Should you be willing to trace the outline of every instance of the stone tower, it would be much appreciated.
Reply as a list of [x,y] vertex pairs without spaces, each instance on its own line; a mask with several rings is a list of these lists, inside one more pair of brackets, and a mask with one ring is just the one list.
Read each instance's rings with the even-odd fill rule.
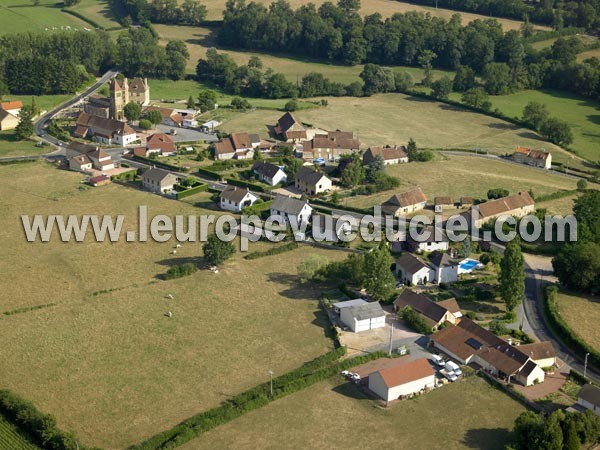
[[110,118],[118,120],[124,120],[124,107],[129,101],[129,87],[127,78],[125,78],[121,81],[115,78],[110,83]]

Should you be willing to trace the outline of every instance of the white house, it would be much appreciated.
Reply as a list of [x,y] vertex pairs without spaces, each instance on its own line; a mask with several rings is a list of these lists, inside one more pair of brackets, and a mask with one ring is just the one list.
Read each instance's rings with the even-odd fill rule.
[[429,255],[430,265],[434,273],[433,281],[439,283],[450,283],[458,281],[458,273],[459,263],[451,258],[447,252],[436,251]]
[[264,182],[270,185],[270,186],[274,186],[281,183],[285,183],[287,180],[287,176],[285,172],[278,166],[271,163],[261,161],[257,161],[252,167],[253,172],[259,180]]
[[426,284],[426,283],[434,281],[435,277],[435,271],[427,263],[417,256],[407,252],[404,252],[396,261],[396,274],[400,280],[407,284],[414,285]]
[[219,205],[221,209],[236,212],[241,212],[246,207],[253,205],[259,198],[251,192],[247,188],[243,188],[234,186],[228,186],[225,190],[221,192]]
[[312,214],[312,208],[307,201],[285,196],[277,196],[273,202],[270,209],[270,213],[272,216],[279,215],[285,218],[286,223],[290,223],[291,218],[295,218],[297,224],[300,225],[309,222]]
[[184,117],[182,123],[184,127],[196,128],[198,125],[198,121],[192,117],[191,116],[189,117]]
[[368,384],[370,390],[386,401],[390,401],[394,400],[432,389],[435,385],[435,372],[425,357],[411,361],[399,361],[397,365],[380,370],[369,375]]
[[591,384],[585,384],[579,392],[578,397],[577,404],[584,408],[592,411],[600,417],[600,388]]
[[410,251],[416,253],[439,251],[447,251],[449,248],[449,242],[447,237],[443,234],[436,240],[435,230],[431,229],[424,229],[416,239],[413,239],[409,234],[407,238],[407,246]]
[[348,307],[340,309],[340,318],[343,324],[349,327],[353,332],[357,333],[370,330],[371,329],[381,328],[385,326],[385,314],[378,301],[361,305]]

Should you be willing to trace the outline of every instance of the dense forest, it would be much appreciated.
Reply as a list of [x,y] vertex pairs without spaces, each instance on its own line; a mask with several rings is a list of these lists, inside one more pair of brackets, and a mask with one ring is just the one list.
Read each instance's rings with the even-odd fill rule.
[[593,59],[577,64],[576,55],[584,49],[581,40],[575,37],[558,39],[550,48],[539,51],[534,50],[519,31],[512,30],[504,33],[500,24],[495,19],[477,20],[462,26],[460,15],[456,14],[449,21],[415,12],[396,14],[385,20],[377,13],[363,18],[358,14],[359,0],[340,0],[337,6],[328,1],[317,8],[312,4],[303,5],[294,11],[285,0],[277,0],[269,8],[253,2],[247,4],[242,0],[229,0],[218,35],[219,43],[227,47],[288,53],[312,57],[324,58],[330,61],[348,64],[372,63],[384,65],[405,65],[456,70],[460,67],[470,67],[476,74],[501,79],[502,85],[489,93],[498,94],[522,88],[538,89],[543,87],[567,90],[591,98],[600,98],[600,61]]
[[92,75],[99,75],[108,69],[117,67],[128,76],[145,76],[159,78],[181,79],[184,75],[186,63],[189,56],[186,46],[182,41],[170,41],[166,47],[158,46],[158,39],[147,28],[131,28],[119,35],[115,44],[105,32],[76,33],[64,32],[53,34],[28,33],[11,35],[0,37],[0,92],[37,95],[73,93]]

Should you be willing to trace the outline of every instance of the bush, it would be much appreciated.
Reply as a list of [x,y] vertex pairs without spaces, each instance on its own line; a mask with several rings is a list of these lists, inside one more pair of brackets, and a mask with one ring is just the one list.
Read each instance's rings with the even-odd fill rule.
[[297,110],[299,106],[297,101],[295,100],[289,100],[284,106],[284,110],[292,112]]
[[268,250],[252,252],[246,255],[243,259],[250,260],[257,259],[263,257],[270,256],[283,253],[298,248],[298,243],[295,241],[290,242],[273,247]]
[[164,276],[164,279],[167,280],[179,278],[192,274],[197,271],[197,266],[192,263],[185,263],[181,264],[175,265],[169,268]]
[[152,129],[152,124],[149,120],[145,119],[141,119],[139,122],[139,127],[144,130],[149,130],[151,127]]
[[423,334],[430,334],[432,331],[431,327],[428,326],[420,315],[409,306],[405,306],[398,314],[401,319],[412,329],[416,332]]

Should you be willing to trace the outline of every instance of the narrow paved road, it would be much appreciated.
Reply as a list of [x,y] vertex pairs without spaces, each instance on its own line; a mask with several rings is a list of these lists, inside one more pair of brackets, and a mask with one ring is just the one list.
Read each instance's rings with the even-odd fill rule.
[[[584,370],[584,359],[585,355],[576,355],[559,340],[553,332],[547,322],[543,313],[543,298],[542,287],[546,283],[555,281],[553,274],[551,263],[551,258],[535,255],[524,254],[525,258],[526,284],[526,298],[523,303],[523,309],[529,325],[533,331],[536,338],[542,341],[551,341],[559,358],[563,360],[566,364],[581,374]],[[587,377],[600,384],[600,373],[589,365],[587,366]]]

